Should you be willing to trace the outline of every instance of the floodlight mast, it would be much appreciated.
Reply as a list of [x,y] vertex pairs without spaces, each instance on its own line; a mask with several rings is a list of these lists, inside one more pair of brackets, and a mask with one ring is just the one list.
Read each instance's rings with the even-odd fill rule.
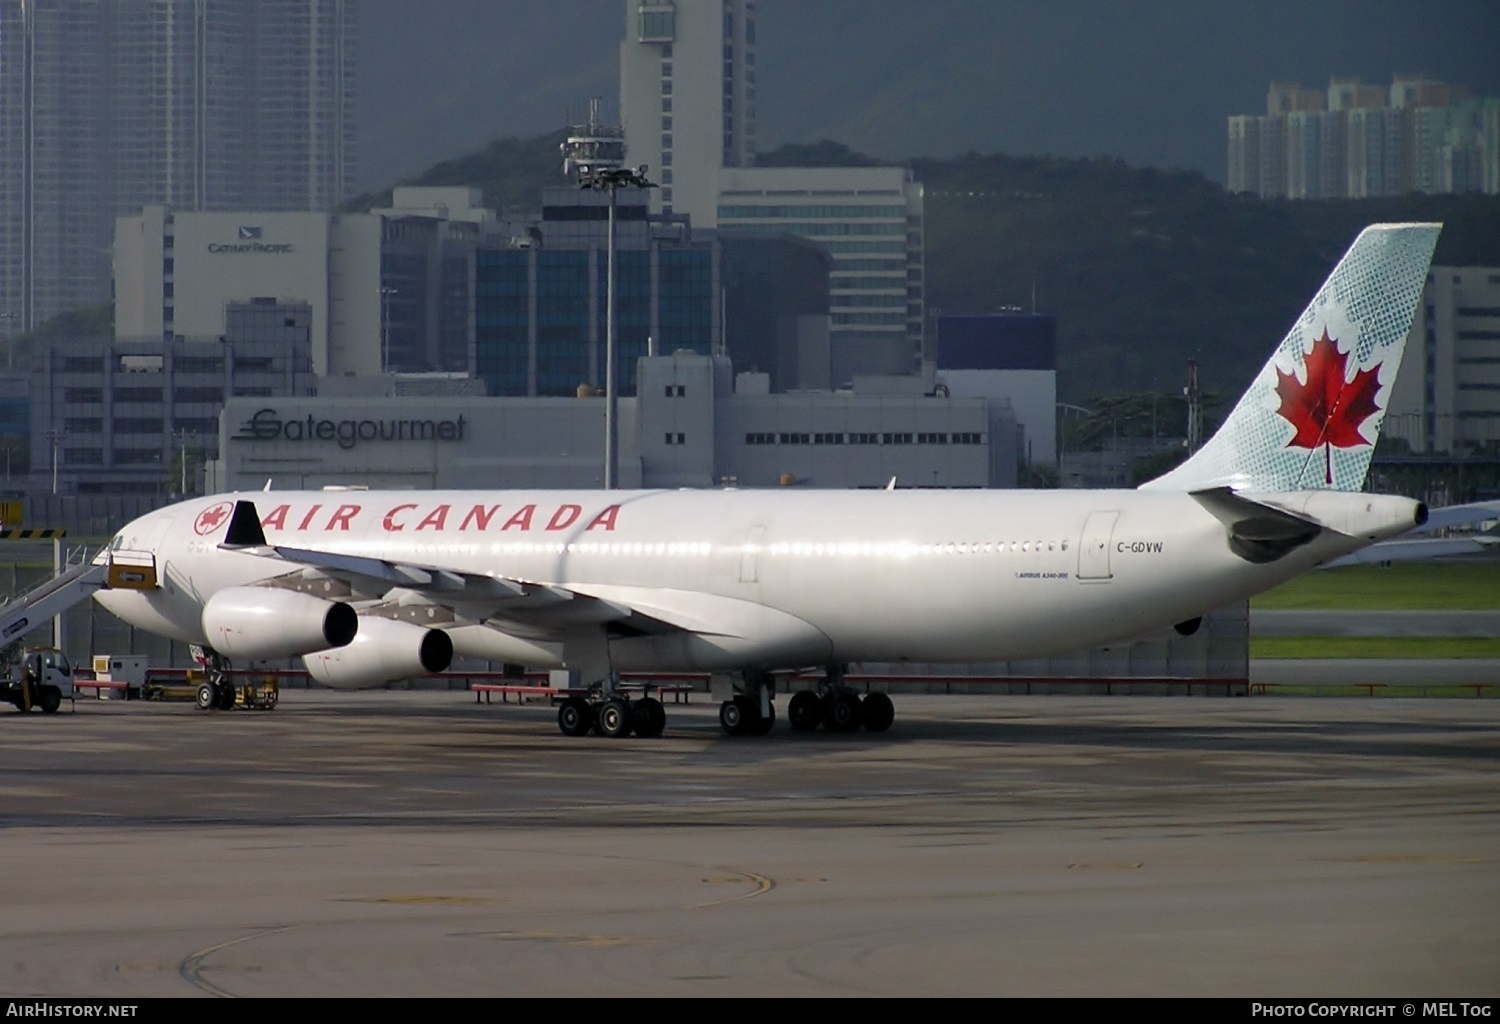
[[562,144],[565,173],[576,174],[579,188],[608,191],[605,377],[605,397],[606,401],[604,490],[618,489],[618,354],[616,300],[616,249],[617,191],[624,187],[649,188],[658,187],[647,178],[647,165],[632,168],[624,166],[624,129],[599,124],[598,103],[596,99],[591,104],[589,124],[570,127],[568,140]]

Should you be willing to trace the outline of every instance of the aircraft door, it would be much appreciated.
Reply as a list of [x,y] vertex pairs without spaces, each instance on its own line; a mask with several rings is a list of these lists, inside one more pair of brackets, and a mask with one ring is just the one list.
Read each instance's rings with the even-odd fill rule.
[[1106,581],[1112,578],[1110,562],[1110,548],[1113,532],[1120,513],[1116,510],[1090,512],[1083,529],[1080,540],[1077,577],[1081,580]]
[[174,517],[168,516],[161,516],[151,523],[143,535],[126,539],[126,546],[133,550],[146,551],[156,555],[159,546],[173,523]]
[[760,554],[763,546],[766,529],[764,525],[757,524],[750,528],[742,550],[739,575],[739,581],[743,583],[759,583]]

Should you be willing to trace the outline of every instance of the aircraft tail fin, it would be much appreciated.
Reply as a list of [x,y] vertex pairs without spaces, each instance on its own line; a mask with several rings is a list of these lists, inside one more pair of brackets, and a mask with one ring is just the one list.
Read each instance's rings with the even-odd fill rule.
[[1213,437],[1181,466],[1141,486],[1146,489],[1196,490],[1219,487],[1267,492],[1325,489],[1356,491],[1362,489],[1441,224],[1374,224],[1361,232]]

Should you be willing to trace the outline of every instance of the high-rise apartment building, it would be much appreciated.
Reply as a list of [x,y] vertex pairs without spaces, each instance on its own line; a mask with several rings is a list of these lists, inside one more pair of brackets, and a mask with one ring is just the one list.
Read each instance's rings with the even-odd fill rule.
[[58,313],[110,299],[110,247],[115,217],[158,203],[180,210],[328,210],[350,194],[354,170],[354,22],[357,0],[0,0],[0,335],[30,329]]
[[621,115],[626,137],[627,163],[648,165],[651,178],[661,186],[651,197],[653,212],[689,213],[696,227],[714,228],[718,168],[749,166],[754,164],[756,123],[756,2],[747,0],[626,0],[626,37],[621,45]]
[[1500,192],[1500,98],[1470,99],[1463,88],[1416,75],[1397,75],[1388,89],[1349,78],[1332,78],[1326,93],[1286,83],[1272,83],[1268,91],[1266,115],[1238,115],[1228,118],[1228,188],[1235,192],[1251,192],[1266,198],[1356,198],[1397,195],[1412,191],[1428,193]]

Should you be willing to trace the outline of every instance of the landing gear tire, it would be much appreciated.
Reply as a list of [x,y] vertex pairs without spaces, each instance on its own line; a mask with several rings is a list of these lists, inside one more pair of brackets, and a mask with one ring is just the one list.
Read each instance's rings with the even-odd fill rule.
[[54,686],[43,686],[40,691],[38,705],[44,713],[55,713],[59,710],[61,703],[61,690]]
[[832,695],[826,709],[826,725],[829,731],[842,733],[851,732],[859,728],[863,719],[861,702],[858,694],[850,690],[841,690]]
[[722,703],[719,716],[722,730],[733,737],[747,734],[755,721],[759,718],[754,705],[747,696],[737,696]]
[[862,703],[863,724],[866,730],[872,732],[884,732],[890,728],[894,720],[895,709],[893,703],[887,694],[880,692],[872,692],[865,696]]
[[586,735],[594,726],[595,718],[592,707],[581,697],[574,696],[564,700],[558,711],[558,725],[564,735],[574,737]]
[[214,706],[219,710],[229,711],[235,707],[236,699],[236,692],[234,684],[227,679],[216,684],[217,694],[217,701]]
[[823,719],[823,704],[812,690],[802,690],[792,696],[788,706],[788,717],[792,730],[798,732],[815,731]]
[[775,704],[771,703],[767,705],[766,714],[757,715],[750,725],[748,731],[749,735],[765,735],[771,732],[776,720]]
[[598,728],[601,735],[611,738],[623,738],[629,736],[633,728],[633,710],[628,701],[617,698],[611,698],[603,703],[598,710]]
[[199,710],[205,711],[216,709],[218,702],[218,688],[213,684],[205,681],[196,690],[196,705]]
[[632,706],[634,734],[643,738],[658,738],[664,731],[666,723],[666,712],[660,700],[652,697],[644,697]]

